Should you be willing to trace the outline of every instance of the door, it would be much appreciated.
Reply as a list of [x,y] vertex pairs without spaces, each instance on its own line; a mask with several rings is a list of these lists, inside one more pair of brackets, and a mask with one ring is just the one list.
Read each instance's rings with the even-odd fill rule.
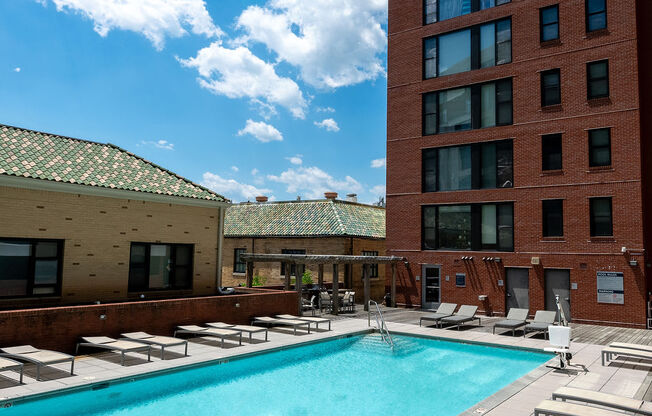
[[529,309],[529,269],[525,268],[506,268],[506,313],[512,308],[516,308]]
[[[570,305],[570,270],[561,270],[547,269],[544,271],[545,287],[545,298],[546,310],[553,311],[558,311],[555,299],[558,294],[566,319],[571,322]],[[559,321],[559,314],[557,317]]]
[[422,268],[422,309],[430,309],[438,307],[440,302],[440,287],[441,277],[440,275],[441,267],[433,265],[424,265]]

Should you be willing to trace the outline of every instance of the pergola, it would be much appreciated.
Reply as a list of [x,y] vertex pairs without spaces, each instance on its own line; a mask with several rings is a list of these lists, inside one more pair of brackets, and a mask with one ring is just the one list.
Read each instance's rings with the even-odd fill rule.
[[296,280],[295,287],[299,295],[299,310],[301,310],[302,277],[307,264],[318,265],[318,286],[323,287],[324,266],[330,264],[333,268],[333,279],[332,286],[334,295],[332,313],[338,315],[339,307],[339,298],[337,294],[339,290],[339,264],[359,264],[363,266],[364,297],[364,309],[368,310],[370,295],[370,266],[374,264],[391,264],[391,306],[395,306],[396,286],[396,272],[397,264],[406,261],[404,257],[390,256],[366,256],[344,255],[314,255],[292,254],[263,254],[243,253],[240,258],[246,262],[246,287],[252,287],[255,262],[277,262],[285,264],[285,290],[290,290],[291,276],[291,265],[296,265]]

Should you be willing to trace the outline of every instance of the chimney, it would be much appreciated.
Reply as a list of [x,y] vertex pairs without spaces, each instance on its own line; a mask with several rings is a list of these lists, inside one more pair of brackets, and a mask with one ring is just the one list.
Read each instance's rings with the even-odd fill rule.
[[324,195],[326,199],[330,200],[334,200],[338,197],[338,193],[336,192],[325,192]]
[[259,203],[264,203],[268,201],[268,197],[266,196],[260,195],[262,196],[256,196],[256,202]]
[[352,202],[356,203],[358,202],[357,195],[358,194],[352,193],[348,194],[346,199],[348,202]]

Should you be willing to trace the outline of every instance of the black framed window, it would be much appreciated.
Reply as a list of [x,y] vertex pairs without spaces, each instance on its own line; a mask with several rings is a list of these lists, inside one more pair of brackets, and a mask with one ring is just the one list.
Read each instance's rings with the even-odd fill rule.
[[442,76],[499,65],[511,62],[511,18],[493,22],[424,39],[424,79]]
[[590,231],[592,237],[609,236],[613,236],[612,207],[612,197],[597,197],[595,198],[590,198]]
[[586,32],[592,32],[598,30],[607,29],[607,17],[606,0],[586,0]]
[[171,290],[192,289],[193,257],[194,246],[190,244],[167,244],[135,242],[131,244],[129,278],[129,291]]
[[552,69],[541,73],[541,103],[542,107],[561,104],[561,94],[560,71],[559,69]]
[[56,296],[60,294],[63,251],[63,240],[47,240],[0,238],[0,297]]
[[480,143],[468,145],[425,149],[422,152],[422,186],[423,192],[449,191],[475,189],[509,188],[513,187],[513,140],[508,140]]
[[562,134],[550,134],[542,136],[542,170],[546,171],[549,170],[562,170]]
[[564,235],[563,230],[563,200],[559,199],[555,200],[542,200],[542,213],[543,233],[543,237],[560,237]]
[[[378,270],[378,265],[377,263],[375,264],[370,264],[370,278],[377,278],[379,277]],[[362,256],[378,256],[378,251],[362,251]]]
[[240,255],[245,253],[246,252],[246,248],[235,248],[234,251],[234,259],[233,272],[236,273],[246,273],[246,263],[245,261],[241,259]]
[[546,7],[540,9],[540,41],[545,42],[559,39],[559,5],[554,5]]
[[594,167],[611,166],[611,147],[610,128],[602,128],[600,129],[591,130],[588,132],[589,140],[589,166]]
[[588,99],[603,98],[609,96],[609,79],[608,60],[604,60],[600,61],[587,63],[587,95]]
[[511,2],[511,0],[423,0],[424,24],[429,24],[441,21],[501,5],[506,4]]
[[513,101],[512,96],[512,78],[508,79],[465,87],[427,93],[422,95],[423,115],[423,135],[429,135],[506,125],[512,124]]
[[514,251],[514,236],[513,203],[485,204],[448,205],[426,206],[422,208],[422,245],[424,250],[483,250]]
[[[304,249],[282,249],[282,254],[297,254],[304,255],[306,254],[306,250]],[[290,273],[291,276],[295,276],[296,278],[296,266],[295,264],[291,264]],[[285,263],[281,263],[281,275],[284,276],[285,274]]]

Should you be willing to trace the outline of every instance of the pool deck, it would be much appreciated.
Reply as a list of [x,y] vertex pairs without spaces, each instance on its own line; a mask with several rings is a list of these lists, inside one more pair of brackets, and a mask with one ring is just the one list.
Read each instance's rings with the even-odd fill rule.
[[[238,346],[236,341],[227,341],[225,348],[219,348],[219,341],[208,338],[192,338],[189,344],[189,357],[183,357],[183,347],[173,347],[166,351],[166,360],[160,360],[160,349],[153,350],[151,362],[147,362],[145,354],[129,353],[125,367],[121,366],[119,353],[101,352],[77,357],[75,364],[75,376],[69,376],[69,365],[59,364],[43,369],[41,382],[35,381],[35,366],[25,365],[25,384],[18,385],[16,372],[0,372],[0,407],[12,404],[27,396],[55,393],[65,389],[87,388],[91,385],[123,379],[130,379],[147,374],[219,360],[227,360],[239,356],[286,348],[295,345],[368,331],[366,314],[359,312],[348,316],[336,316],[331,331],[321,330],[309,334],[300,330],[301,335],[294,336],[291,329],[270,329],[268,342],[262,341],[260,334],[254,335],[254,342],[250,344],[247,337],[243,337],[243,346]],[[576,341],[575,333],[582,333],[582,327],[574,329],[574,340],[571,347],[573,355],[572,364],[585,366],[586,372],[581,366],[573,367],[573,371],[563,372],[540,367],[464,412],[462,415],[489,415],[493,416],[532,415],[534,407],[543,399],[550,398],[553,391],[560,386],[570,386],[649,400],[652,364],[617,360],[603,367],[600,358],[601,345]],[[524,338],[520,336],[492,335],[491,330],[494,318],[482,319],[482,327],[468,327],[461,331],[418,326],[418,320],[423,312],[404,310],[384,310],[390,331],[395,333],[517,348],[540,350],[549,345],[543,338]],[[606,342],[616,339],[632,340],[634,330],[607,328],[609,334],[622,334]],[[646,331],[649,335],[639,342],[647,344],[652,343],[652,331]]]

